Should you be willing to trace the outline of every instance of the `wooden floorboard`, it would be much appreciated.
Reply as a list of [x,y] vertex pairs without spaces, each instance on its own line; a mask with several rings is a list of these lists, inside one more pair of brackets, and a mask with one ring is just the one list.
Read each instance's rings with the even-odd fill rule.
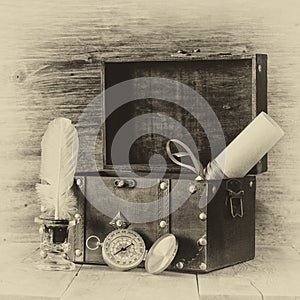
[[[300,48],[299,1],[245,0],[224,1],[220,0],[201,1],[121,0],[59,0],[45,1],[29,0],[23,1],[1,0],[0,5],[0,86],[1,119],[0,126],[0,187],[2,199],[0,225],[0,241],[38,241],[37,226],[32,220],[41,212],[34,186],[39,181],[40,161],[40,142],[49,122],[58,117],[66,117],[77,123],[82,111],[101,91],[100,60],[115,56],[136,58],[156,54],[163,55],[167,58],[180,49],[190,51],[200,48],[202,54],[232,52],[267,53],[269,58],[268,69],[268,112],[287,134],[269,153],[269,172],[257,177],[256,226],[258,244],[289,245],[300,242],[300,203],[299,199],[300,185],[300,153],[299,149],[300,133],[300,96],[299,81],[300,73],[299,54]],[[81,154],[89,152],[85,143],[89,138],[87,127],[82,134]],[[100,118],[99,107],[95,107],[93,117]],[[193,74],[191,74],[191,87],[193,83]]]
[[154,300],[152,299],[166,300],[170,299],[177,300],[198,300],[196,276],[191,274],[182,274],[169,272],[165,272],[160,275],[152,275],[147,273],[142,269],[138,269],[127,272],[123,272],[113,271],[103,266],[83,266],[79,273],[68,290],[63,296],[62,300],[89,299],[99,299],[101,296],[104,299],[117,300],[121,299],[128,300]]
[[36,250],[39,246],[35,243],[15,243],[11,244],[0,245],[0,261],[1,265],[0,272],[0,299],[10,300],[19,299],[25,300],[42,299],[60,299],[62,295],[73,279],[76,274],[79,267],[75,271],[65,272],[41,271],[35,268],[35,264],[39,259],[39,254]]
[[77,265],[76,271],[66,272],[40,271],[35,268],[35,264],[39,259],[38,243],[5,243],[0,245],[0,299],[8,300],[25,299],[59,299],[66,300],[87,299],[91,300],[95,299],[156,300],[172,299],[203,300],[225,299],[236,300],[280,300],[300,299],[300,286],[298,278],[300,267],[300,255],[295,248],[282,246],[274,247],[257,247],[255,260],[206,274],[183,274],[171,272],[164,272],[159,275],[150,275],[143,269],[137,269],[127,272],[114,271],[105,266]]
[[256,257],[254,260],[221,270],[213,272],[204,276],[198,274],[199,292],[202,299],[213,299],[217,295],[221,295],[226,300],[226,295],[231,299],[261,299],[265,300],[295,299],[300,298],[299,269],[300,271],[300,255],[296,250],[290,247],[283,247],[257,247],[256,252]]

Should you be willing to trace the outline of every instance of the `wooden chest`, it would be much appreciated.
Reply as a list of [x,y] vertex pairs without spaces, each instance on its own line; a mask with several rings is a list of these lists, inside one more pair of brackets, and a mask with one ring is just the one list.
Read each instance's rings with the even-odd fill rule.
[[[171,233],[175,235],[178,241],[178,250],[177,255],[168,269],[173,271],[201,273],[210,271],[241,262],[253,259],[255,254],[255,193],[256,183],[254,175],[238,179],[227,179],[223,181],[218,191],[214,191],[214,181],[204,182],[206,181],[196,182],[187,178],[178,183],[176,179],[145,179],[130,177],[124,177],[129,180],[134,179],[137,185],[133,188],[128,187],[117,188],[114,183],[117,177],[102,174],[105,185],[115,194],[130,202],[149,202],[157,200],[164,195],[168,195],[173,186],[180,184],[176,192],[178,197],[188,197],[184,204],[171,214],[165,214],[171,211],[173,203],[171,197],[166,197],[162,203],[157,202],[157,219],[151,222],[141,223],[130,223],[129,228],[139,233],[144,240],[147,250],[160,237],[167,233]],[[90,174],[85,176],[78,176],[77,181],[86,198],[82,195],[79,201],[79,210],[82,220],[71,232],[72,258],[75,262],[80,262],[98,264],[104,264],[101,249],[94,251],[89,250],[86,246],[86,239],[91,236],[98,236],[102,243],[107,235],[115,229],[109,223],[113,220],[95,207],[96,201],[105,201],[106,190],[99,182],[98,176]],[[204,190],[216,194],[207,206],[199,208],[200,195]],[[242,191],[243,196],[239,198],[231,197],[230,189],[237,189],[236,193]],[[121,212],[124,217],[130,215],[129,211],[125,209]],[[190,187],[196,185],[197,189],[193,194]],[[119,211],[116,206],[114,215],[118,216]],[[149,184],[149,188],[142,187]],[[161,185],[162,181],[167,185]]]
[[[165,115],[175,120],[189,132],[194,140],[202,164],[205,165],[219,153],[212,154],[209,140],[198,119],[187,111],[200,111],[197,103],[190,102],[185,110],[188,95],[177,89],[183,104],[177,105],[162,98],[142,98],[120,105],[116,99],[107,93],[100,97],[101,115],[103,122],[97,138],[96,151],[87,147],[82,151],[77,176],[79,213],[83,219],[71,232],[70,239],[72,247],[70,255],[75,262],[105,264],[100,250],[91,251],[86,242],[89,237],[95,236],[102,242],[113,229],[112,223],[119,219],[142,237],[147,249],[160,237],[168,233],[174,234],[178,242],[178,251],[168,269],[172,271],[202,273],[252,259],[255,254],[255,197],[256,181],[255,176],[249,175],[243,178],[231,178],[222,180],[220,185],[214,180],[196,182],[194,174],[181,170],[168,159],[165,148],[168,138],[185,139],[185,130],[176,130],[176,136],[163,136],[154,132],[158,128],[167,128],[167,133],[174,134],[167,119],[161,118],[161,123],[152,118],[142,124],[137,117],[144,114]],[[267,111],[267,55],[222,55],[202,57],[196,54],[188,57],[156,58],[141,60],[110,60],[101,64],[101,83],[103,90],[114,88],[116,84],[140,77],[169,79],[185,84],[201,95],[207,102],[215,113],[224,132],[226,146],[262,111]],[[150,133],[138,137],[125,155],[120,155],[112,159],[114,138],[128,139],[138,133],[141,127],[148,128]],[[161,165],[151,165],[151,173],[148,162],[153,154],[160,154],[167,162],[166,172],[162,173]],[[144,91],[146,96],[152,86],[134,82],[130,87],[128,96],[135,97],[135,91]],[[248,173],[255,174],[267,171],[267,157],[266,156]],[[150,210],[142,208],[145,203],[153,203],[151,212],[155,217],[147,219]],[[118,136],[119,130],[130,120],[130,126]],[[88,163],[96,157],[96,164],[92,166]],[[123,200],[113,204],[114,196]],[[176,201],[181,198],[186,200],[179,205]],[[119,151],[123,153],[124,148],[118,147]],[[161,91],[165,95],[171,91]],[[117,184],[121,180],[127,184]],[[138,204],[139,210],[132,204]],[[89,139],[85,135],[81,139]]]

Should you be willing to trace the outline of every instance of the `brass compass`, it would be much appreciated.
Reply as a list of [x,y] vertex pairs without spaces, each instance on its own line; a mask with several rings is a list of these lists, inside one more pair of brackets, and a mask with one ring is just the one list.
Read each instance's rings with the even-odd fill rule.
[[[108,234],[102,244],[98,237],[94,235],[90,236],[86,241],[87,248],[91,250],[97,250],[101,245],[102,249],[102,256],[106,264],[113,269],[123,271],[132,269],[138,266],[145,259],[145,269],[150,273],[157,274],[165,270],[170,264],[176,255],[178,247],[177,240],[173,234],[166,234],[159,238],[152,246],[148,252],[147,250],[143,238],[135,231],[128,229],[117,229]],[[92,248],[90,244],[92,239],[96,240],[96,245]]]

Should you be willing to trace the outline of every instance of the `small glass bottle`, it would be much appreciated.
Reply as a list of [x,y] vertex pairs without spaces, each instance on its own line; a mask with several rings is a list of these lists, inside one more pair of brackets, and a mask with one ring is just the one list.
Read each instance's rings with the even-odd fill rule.
[[71,262],[68,256],[68,252],[70,251],[70,245],[68,241],[68,234],[69,228],[76,224],[76,220],[68,221],[70,220],[56,220],[53,218],[48,218],[36,217],[34,221],[40,225],[39,233],[41,238],[40,251],[40,255],[41,259],[37,262],[36,267],[42,270],[75,270],[75,264]]

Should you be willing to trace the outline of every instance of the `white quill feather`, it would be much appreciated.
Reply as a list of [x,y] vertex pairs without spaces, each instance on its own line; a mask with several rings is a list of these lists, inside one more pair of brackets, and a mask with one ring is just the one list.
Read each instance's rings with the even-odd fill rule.
[[[70,120],[65,118],[57,118],[50,122],[46,131],[42,139],[41,146],[42,151],[40,177],[43,183],[47,183],[45,184],[37,185],[37,191],[39,196],[46,206],[48,205],[54,207],[55,219],[60,219],[66,217],[69,213],[64,210],[68,209],[72,211],[71,207],[66,202],[74,203],[74,197],[70,190],[73,185],[77,162],[78,152],[78,135],[74,125],[72,125]],[[51,211],[50,207],[48,210]]]

